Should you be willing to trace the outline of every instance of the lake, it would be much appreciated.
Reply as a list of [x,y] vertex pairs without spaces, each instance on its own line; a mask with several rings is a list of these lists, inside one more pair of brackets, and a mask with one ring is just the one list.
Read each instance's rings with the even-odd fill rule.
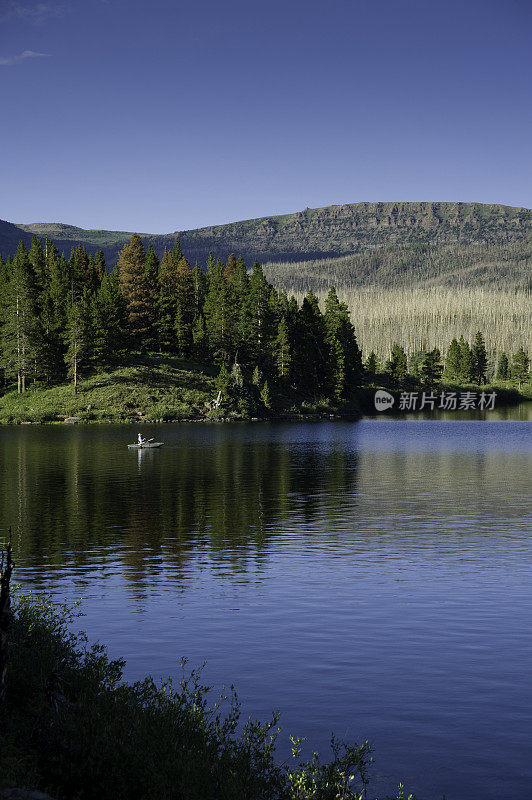
[[84,598],[80,627],[107,645],[111,656],[127,658],[125,678],[180,676],[179,659],[186,655],[192,667],[207,661],[203,680],[216,686],[235,684],[245,713],[266,720],[275,707],[282,711],[278,756],[287,757],[289,734],[308,737],[308,747],[328,756],[331,731],[347,741],[369,740],[375,748],[371,795],[391,793],[400,780],[421,799],[484,800],[529,798],[532,790],[532,639],[531,441],[528,405],[480,420],[448,414],[439,419],[383,418],[349,422],[214,424],[143,426],[142,432],[166,442],[161,451],[127,451],[138,430],[130,426],[0,426],[0,536],[12,525],[16,564],[15,583],[65,599]]

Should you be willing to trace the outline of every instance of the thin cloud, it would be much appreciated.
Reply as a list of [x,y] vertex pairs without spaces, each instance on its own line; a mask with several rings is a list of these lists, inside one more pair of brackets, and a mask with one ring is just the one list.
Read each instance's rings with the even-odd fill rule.
[[11,57],[0,57],[0,66],[10,66],[18,64],[28,59],[40,58],[44,58],[51,57],[51,54],[41,53],[29,50],[25,50],[19,55]]

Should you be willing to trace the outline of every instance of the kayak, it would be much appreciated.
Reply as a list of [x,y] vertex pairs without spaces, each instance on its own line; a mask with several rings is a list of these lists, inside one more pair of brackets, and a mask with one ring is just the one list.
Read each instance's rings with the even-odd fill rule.
[[143,443],[128,444],[128,448],[133,449],[140,449],[157,448],[161,447],[165,443],[159,442],[145,442]]

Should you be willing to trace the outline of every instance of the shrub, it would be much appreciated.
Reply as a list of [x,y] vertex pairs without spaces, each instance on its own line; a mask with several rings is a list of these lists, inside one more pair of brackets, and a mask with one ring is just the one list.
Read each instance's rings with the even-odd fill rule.
[[[333,761],[323,765],[316,753],[309,762],[290,767],[279,766],[274,759],[278,712],[265,724],[250,720],[239,731],[240,705],[233,687],[213,704],[208,703],[210,689],[200,683],[201,670],[186,671],[186,660],[182,662],[183,676],[177,689],[170,680],[157,685],[151,677],[130,685],[122,681],[123,659],[110,660],[101,644],[88,645],[86,634],[70,632],[69,625],[80,612],[67,606],[54,604],[48,596],[15,596],[6,697],[7,726],[2,736],[0,763],[0,788],[19,785],[48,791],[58,798],[81,800],[125,800],[134,797],[150,800],[164,798],[186,800],[306,800],[361,799],[366,796],[371,749],[368,743],[347,747],[332,739]],[[292,739],[294,760],[300,756],[300,740]]]

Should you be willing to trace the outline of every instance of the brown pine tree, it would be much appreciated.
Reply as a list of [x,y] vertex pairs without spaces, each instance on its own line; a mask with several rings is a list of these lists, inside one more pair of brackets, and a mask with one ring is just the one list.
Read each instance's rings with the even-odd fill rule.
[[117,265],[118,269],[120,290],[125,300],[129,322],[129,329],[134,345],[144,350],[151,342],[153,331],[153,310],[150,300],[150,295],[148,281],[146,273],[146,255],[142,241],[138,234],[134,232],[130,244],[126,244],[120,253]]
[[229,285],[231,284],[236,270],[237,262],[235,255],[231,253],[228,258],[227,263],[225,269],[225,276],[226,280]]

